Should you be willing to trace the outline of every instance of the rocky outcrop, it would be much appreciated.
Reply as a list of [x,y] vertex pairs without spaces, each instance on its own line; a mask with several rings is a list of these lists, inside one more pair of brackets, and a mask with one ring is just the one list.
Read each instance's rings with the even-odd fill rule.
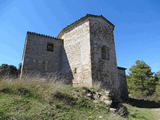
[[102,90],[102,89],[98,91],[97,89],[97,91],[93,89],[89,89],[84,87],[83,89],[83,93],[86,94],[87,97],[93,100],[93,102],[99,104],[97,103],[102,103],[106,105],[107,107],[111,106],[112,102],[110,91]]

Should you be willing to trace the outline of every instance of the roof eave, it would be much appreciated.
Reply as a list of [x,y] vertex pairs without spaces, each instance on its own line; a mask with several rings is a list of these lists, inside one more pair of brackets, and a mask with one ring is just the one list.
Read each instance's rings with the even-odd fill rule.
[[88,17],[100,17],[106,21],[111,25],[112,25],[114,30],[115,25],[113,24],[102,15],[96,15],[89,14],[85,15],[84,17],[82,17],[76,21],[62,29],[60,33],[58,34],[57,38],[60,38],[66,30],[70,29],[70,28],[79,23],[82,21],[86,20]]
[[126,70],[128,68],[120,67],[118,66],[117,68],[121,70]]
[[62,39],[54,37],[47,35],[42,34],[34,32],[27,31],[27,36],[28,34],[35,35],[43,37],[49,38],[57,40],[62,40]]

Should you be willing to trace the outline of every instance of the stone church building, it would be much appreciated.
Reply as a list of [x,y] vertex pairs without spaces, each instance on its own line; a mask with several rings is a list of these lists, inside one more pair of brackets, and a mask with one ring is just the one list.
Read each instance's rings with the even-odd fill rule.
[[95,84],[101,83],[100,84],[101,87],[112,91],[115,96],[119,96],[123,99],[128,97],[128,92],[127,88],[125,72],[125,68],[117,66],[114,37],[113,31],[115,26],[109,21],[101,15],[95,15],[87,14],[87,15],[79,19],[66,27],[59,33],[57,37],[53,37],[46,35],[36,33],[32,32],[27,32],[22,60],[21,77],[28,75],[39,74],[43,76],[50,74],[58,73],[59,76],[64,76],[65,82],[73,85],[74,86],[82,86],[91,87]]

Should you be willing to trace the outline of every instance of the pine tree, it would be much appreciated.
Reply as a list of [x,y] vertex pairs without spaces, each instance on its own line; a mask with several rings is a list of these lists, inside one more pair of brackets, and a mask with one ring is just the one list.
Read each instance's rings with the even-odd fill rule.
[[137,94],[138,95],[148,96],[153,94],[155,90],[156,82],[156,80],[153,75],[153,72],[151,72],[151,69],[149,65],[148,65],[143,61],[137,60],[135,65],[134,65],[128,70],[130,71],[128,76],[127,77],[128,86],[130,94],[135,95]]
[[160,71],[156,73],[156,75],[159,81],[160,81]]
[[153,98],[157,101],[160,101],[160,72],[157,72],[155,76],[155,77],[157,80],[156,89],[154,95],[155,98]]

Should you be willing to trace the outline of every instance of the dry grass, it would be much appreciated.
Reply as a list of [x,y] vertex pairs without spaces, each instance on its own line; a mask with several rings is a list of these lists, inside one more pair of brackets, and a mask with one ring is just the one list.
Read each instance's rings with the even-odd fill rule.
[[[57,120],[63,119],[68,120],[74,119],[75,120],[81,119],[81,120],[85,119],[96,120],[94,119],[100,120],[104,119],[105,120],[133,120],[131,119],[138,120],[143,120],[141,119],[149,120],[153,120],[150,110],[146,109],[137,108],[127,104],[126,105],[129,110],[130,114],[129,114],[128,118],[123,118],[115,114],[108,113],[108,109],[103,104],[99,103],[96,104],[84,94],[81,95],[80,93],[84,93],[84,89],[80,87],[71,87],[73,86],[63,84],[63,80],[57,81],[57,78],[49,77],[43,78],[39,76],[32,77],[25,77],[22,79],[3,79],[0,83],[0,116],[0,120],[10,119],[21,120],[39,120],[43,119],[50,120],[54,119]],[[100,88],[100,83],[93,84],[93,88]]]
[[72,86],[68,85],[66,85],[62,82],[64,81],[57,81],[56,78],[52,77],[52,78],[50,77],[46,78],[37,76],[31,77],[26,77],[28,76],[24,77],[22,78],[24,79],[17,78],[19,79],[13,79],[9,78],[9,79],[7,78],[0,81],[0,90],[7,88],[11,90],[10,91],[14,92],[18,89],[22,89],[21,88],[28,90],[32,93],[33,97],[39,97],[44,100],[47,101],[49,100],[50,95],[58,91],[62,91],[67,92],[67,89]]

